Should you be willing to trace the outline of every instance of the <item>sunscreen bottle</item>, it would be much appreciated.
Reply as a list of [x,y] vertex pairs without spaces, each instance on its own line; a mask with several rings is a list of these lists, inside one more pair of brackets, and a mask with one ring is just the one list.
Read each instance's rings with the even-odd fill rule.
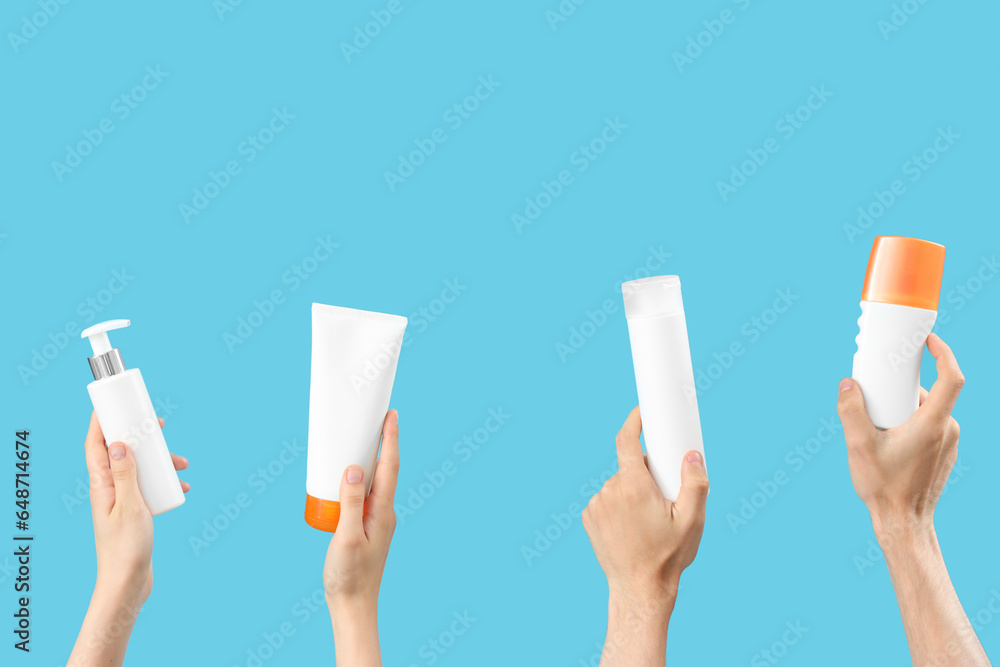
[[374,477],[383,423],[388,407],[407,320],[400,316],[312,303],[312,343],[307,458],[305,521],[312,527],[329,532],[336,532],[340,516],[339,490],[344,472],[350,465],[362,466],[367,497]]
[[875,239],[869,260],[861,300],[861,315],[858,321],[857,351],[854,357],[852,376],[862,389],[868,414],[876,427],[886,429],[897,427],[907,421],[919,405],[921,356],[927,339],[935,324],[945,256],[945,247],[928,241],[907,237],[883,236]]

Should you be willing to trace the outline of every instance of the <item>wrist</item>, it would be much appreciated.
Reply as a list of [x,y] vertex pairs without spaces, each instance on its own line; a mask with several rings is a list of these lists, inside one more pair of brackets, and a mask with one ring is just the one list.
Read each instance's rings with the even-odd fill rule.
[[672,581],[664,584],[643,586],[609,586],[609,620],[627,624],[634,627],[647,627],[666,628],[676,602],[678,585]]
[[98,570],[93,598],[123,604],[130,604],[138,601],[147,578],[149,572],[133,571],[119,571],[109,574]]
[[355,627],[361,627],[372,624],[377,624],[378,608],[376,600],[361,597],[333,596],[327,595],[326,600],[335,629],[339,627],[348,630]]
[[932,519],[910,514],[886,513],[872,511],[871,516],[875,536],[888,560],[895,556],[910,557],[937,550],[936,533]]

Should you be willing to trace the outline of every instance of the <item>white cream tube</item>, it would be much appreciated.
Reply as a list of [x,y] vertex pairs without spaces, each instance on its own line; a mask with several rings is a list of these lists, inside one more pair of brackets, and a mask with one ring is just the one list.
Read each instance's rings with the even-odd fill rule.
[[623,283],[622,287],[645,443],[648,467],[661,492],[671,502],[676,501],[681,484],[681,470],[685,454],[690,450],[704,451],[694,378],[679,278],[675,276],[656,276]]
[[344,472],[351,464],[363,467],[366,492],[370,491],[380,443],[381,429],[388,408],[400,350],[407,321],[406,317],[312,303],[312,343],[305,516],[306,522],[319,529],[335,533],[340,514],[339,491]]

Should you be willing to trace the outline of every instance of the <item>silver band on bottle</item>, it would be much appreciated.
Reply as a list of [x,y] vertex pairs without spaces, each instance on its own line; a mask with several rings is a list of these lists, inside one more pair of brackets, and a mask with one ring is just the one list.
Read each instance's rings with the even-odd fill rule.
[[99,380],[103,378],[124,372],[126,370],[120,352],[118,348],[115,348],[106,353],[92,357],[87,357],[95,380]]

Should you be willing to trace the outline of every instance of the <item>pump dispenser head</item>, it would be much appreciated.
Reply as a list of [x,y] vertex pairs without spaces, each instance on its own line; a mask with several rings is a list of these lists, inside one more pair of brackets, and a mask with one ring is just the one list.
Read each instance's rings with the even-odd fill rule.
[[88,358],[95,381],[126,371],[120,352],[117,348],[112,348],[107,332],[113,330],[125,327],[130,325],[130,320],[124,319],[118,319],[98,323],[84,330],[81,334],[81,338],[88,338],[92,346],[94,355]]

